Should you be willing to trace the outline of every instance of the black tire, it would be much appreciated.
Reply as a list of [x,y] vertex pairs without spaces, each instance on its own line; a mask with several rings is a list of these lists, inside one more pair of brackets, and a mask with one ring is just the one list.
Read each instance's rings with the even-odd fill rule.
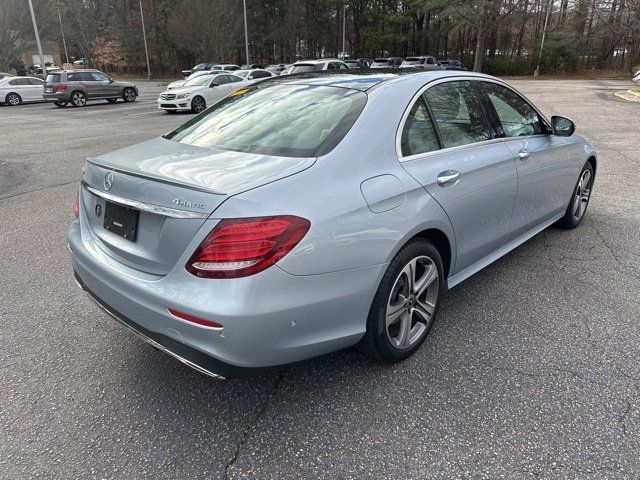
[[68,102],[59,101],[55,101],[53,102],[57,107],[61,108],[66,106]]
[[129,103],[134,102],[136,99],[137,95],[134,89],[129,87],[123,90],[122,99],[123,97],[124,102]]
[[107,101],[112,104],[116,103],[117,102],[117,98],[108,98]]
[[5,98],[5,103],[10,106],[16,106],[22,104],[22,99],[19,94],[15,93],[16,92],[12,92],[8,94],[7,94]]
[[[588,160],[581,171],[575,186],[570,200],[564,215],[557,223],[558,226],[569,229],[576,228],[582,221],[586,212],[590,199],[591,193],[593,189],[594,174],[593,165]],[[586,178],[586,186],[584,184]]]
[[[441,256],[433,244],[425,239],[418,238],[411,241],[400,250],[389,265],[375,295],[368,317],[366,333],[360,345],[367,353],[380,360],[390,363],[402,361],[412,355],[420,346],[428,335],[436,319],[444,289],[444,271]],[[402,295],[403,289],[408,286],[402,284],[403,276],[410,263],[417,260],[415,273],[420,273],[419,279],[428,278],[428,272],[433,275],[432,267],[436,269],[437,278],[427,285],[422,293],[415,295],[408,290],[409,296]],[[409,326],[403,337],[408,339],[407,345],[399,346],[394,343],[397,339],[391,334],[397,322],[400,331],[406,318]],[[405,304],[394,312],[401,312],[397,321],[387,323],[387,311],[402,304],[396,300],[406,298]],[[430,316],[428,320],[418,312],[427,301],[432,307]],[[423,273],[419,272],[421,265],[425,265]],[[413,340],[411,333],[415,327],[416,331]],[[397,314],[392,312],[389,318]]]
[[191,108],[192,112],[197,113],[199,113],[206,109],[206,102],[204,98],[200,96],[197,96],[192,99]]
[[87,98],[85,93],[81,91],[73,91],[70,96],[70,102],[73,107],[82,107],[86,106]]

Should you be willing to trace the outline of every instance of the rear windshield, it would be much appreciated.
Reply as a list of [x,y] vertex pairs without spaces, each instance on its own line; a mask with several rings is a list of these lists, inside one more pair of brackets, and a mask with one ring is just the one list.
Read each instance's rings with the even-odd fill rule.
[[406,58],[405,62],[408,64],[418,64],[424,62],[424,59],[422,59],[415,57],[408,57],[410,58]]
[[61,79],[61,74],[48,74],[45,81],[48,83],[60,83]]
[[349,130],[362,110],[366,101],[366,93],[343,88],[302,85],[275,85],[264,88],[243,89],[236,92],[170,133],[165,138],[196,146],[270,155],[297,157],[315,157],[326,153],[335,147]]
[[388,66],[391,62],[387,59],[376,59],[375,61],[374,59],[373,65],[378,66]]
[[313,64],[301,64],[297,65],[293,65],[289,73],[292,74],[301,73],[312,72],[316,70],[317,69],[317,65]]

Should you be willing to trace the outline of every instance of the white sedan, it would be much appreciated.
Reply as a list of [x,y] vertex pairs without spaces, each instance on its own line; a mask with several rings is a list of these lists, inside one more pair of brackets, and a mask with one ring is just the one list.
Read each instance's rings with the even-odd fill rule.
[[180,88],[165,91],[160,94],[157,103],[159,108],[171,113],[178,111],[191,111],[197,113],[201,112],[209,106],[214,104],[236,90],[250,83],[235,75],[229,73],[222,72],[211,75],[202,75],[189,80]]
[[11,106],[14,106],[29,102],[44,101],[43,94],[43,87],[44,83],[42,79],[34,77],[6,77],[0,80],[0,104],[4,103]]

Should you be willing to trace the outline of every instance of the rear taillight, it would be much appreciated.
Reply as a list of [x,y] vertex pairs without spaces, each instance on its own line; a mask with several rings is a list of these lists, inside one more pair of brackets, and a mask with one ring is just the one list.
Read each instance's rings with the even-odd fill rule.
[[306,219],[294,216],[277,216],[253,218],[227,219],[220,221],[198,248],[185,267],[191,274],[204,278],[236,278],[250,276],[266,269],[277,262],[295,247],[310,229],[310,222]]
[[79,196],[77,191],[75,195],[73,214],[75,218],[78,218],[79,216]]
[[66,91],[66,90],[68,86],[66,83],[61,83],[57,85],[57,89],[56,92],[61,92]]

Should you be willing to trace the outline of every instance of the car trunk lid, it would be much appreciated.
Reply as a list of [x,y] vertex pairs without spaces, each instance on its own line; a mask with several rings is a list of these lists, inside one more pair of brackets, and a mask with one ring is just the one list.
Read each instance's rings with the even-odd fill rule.
[[[88,159],[83,170],[81,196],[81,208],[83,221],[93,240],[103,251],[122,263],[145,272],[160,275],[167,274],[183,254],[206,219],[230,196],[302,171],[312,165],[315,159],[272,156],[228,151],[192,146],[169,140],[158,138],[99,157]],[[107,208],[112,213],[116,210],[107,203],[134,210],[130,234],[126,239],[118,228],[121,221],[108,225],[114,215],[107,215]]]

